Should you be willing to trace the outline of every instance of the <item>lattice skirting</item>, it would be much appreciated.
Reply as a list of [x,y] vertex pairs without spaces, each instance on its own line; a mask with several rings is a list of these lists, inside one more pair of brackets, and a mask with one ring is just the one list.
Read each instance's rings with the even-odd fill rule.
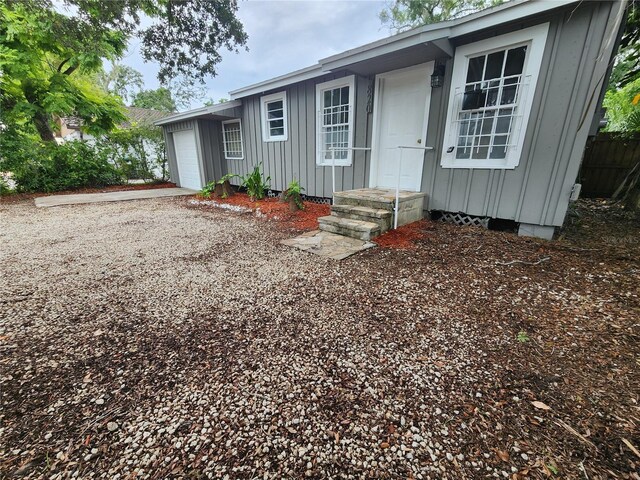
[[[310,196],[302,194],[301,196],[304,201],[312,203],[321,204],[331,204],[331,198]],[[281,194],[281,191],[273,190],[268,190],[266,195],[270,198],[277,197]]]
[[450,223],[462,226],[480,226],[488,229],[489,221],[489,217],[479,217],[475,216],[467,215],[463,213],[458,213],[442,212],[442,216],[438,219],[443,222]]

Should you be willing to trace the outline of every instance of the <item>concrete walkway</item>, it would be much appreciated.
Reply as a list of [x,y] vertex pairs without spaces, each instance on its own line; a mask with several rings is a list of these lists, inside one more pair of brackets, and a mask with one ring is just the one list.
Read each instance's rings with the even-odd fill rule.
[[162,188],[158,189],[138,190],[98,193],[82,194],[56,195],[35,198],[35,205],[38,207],[51,207],[55,206],[120,201],[158,198],[165,197],[193,195],[198,191],[184,188]]

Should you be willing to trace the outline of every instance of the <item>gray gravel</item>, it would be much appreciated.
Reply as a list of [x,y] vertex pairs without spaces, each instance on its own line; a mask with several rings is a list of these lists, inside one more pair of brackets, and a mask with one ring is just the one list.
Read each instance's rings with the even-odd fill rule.
[[[0,472],[34,478],[229,478],[506,478],[541,461],[546,450],[521,440],[494,437],[505,419],[493,418],[502,362],[493,353],[514,342],[512,331],[487,333],[459,304],[442,300],[455,294],[454,287],[428,267],[414,264],[415,253],[401,254],[378,249],[339,263],[279,245],[279,240],[293,235],[247,215],[187,208],[185,200],[170,199],[41,209],[25,204],[0,206],[0,332],[3,358],[0,373],[3,407],[0,417]],[[529,413],[534,409],[520,396],[506,393],[511,408]],[[512,450],[508,464],[497,459],[495,449]],[[544,423],[545,411],[532,412]],[[471,273],[468,281],[482,283]]]

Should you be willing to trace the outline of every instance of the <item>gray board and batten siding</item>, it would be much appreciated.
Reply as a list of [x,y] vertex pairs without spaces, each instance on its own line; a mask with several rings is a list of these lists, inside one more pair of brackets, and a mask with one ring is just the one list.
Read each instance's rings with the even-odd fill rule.
[[[280,191],[286,189],[289,182],[295,178],[305,189],[305,195],[317,197],[332,197],[331,167],[316,165],[316,85],[331,80],[349,75],[351,73],[345,71],[289,85],[267,93],[286,91],[288,115],[288,137],[287,141],[263,142],[262,137],[260,102],[261,94],[243,98],[243,111],[241,115],[245,156],[244,160],[226,160],[228,171],[240,174],[249,173],[257,163],[262,163],[265,176],[270,176],[272,189]],[[356,75],[354,105],[354,147],[371,146],[371,115],[367,110],[367,92],[370,82],[369,78]],[[370,152],[358,151],[353,154],[352,165],[348,167],[336,167],[336,189],[340,191],[366,187],[368,183],[370,156]],[[224,159],[224,151],[220,145],[220,156]]]
[[[508,219],[527,224],[557,226],[563,223],[571,190],[575,182],[591,122],[606,74],[623,5],[619,2],[580,2],[539,15],[451,39],[451,43],[456,47],[542,23],[549,23],[549,30],[529,121],[519,164],[515,169],[492,169],[444,168],[440,165],[453,67],[452,58],[446,59],[445,86],[432,89],[426,144],[435,148],[425,153],[421,191],[426,192],[424,209],[458,212],[485,217]],[[332,197],[331,168],[316,165],[316,84],[355,73],[346,69],[243,98],[242,106],[216,113],[242,119],[244,160],[225,160],[222,142],[222,125],[220,120],[197,120],[165,125],[166,135],[178,128],[197,128],[199,140],[198,151],[204,161],[203,178],[208,182],[226,173],[248,174],[257,163],[262,163],[265,174],[270,176],[273,190],[284,190],[292,179],[298,179],[309,196]],[[392,64],[386,61],[379,64],[379,70],[365,74],[355,74],[354,147],[370,147],[372,142],[372,92],[375,74],[387,72]],[[287,91],[288,140],[279,142],[263,142],[260,112],[260,96],[281,91]],[[336,189],[340,191],[369,186],[371,152],[354,152],[351,167],[337,167]],[[169,145],[168,152],[171,173],[176,172],[175,153]],[[422,57],[416,63],[434,60]]]
[[478,216],[514,220],[522,223],[559,226],[563,224],[571,191],[576,179],[590,126],[612,51],[612,45],[607,45],[607,39],[616,33],[617,16],[623,6],[617,2],[584,2],[537,18],[497,28],[490,35],[478,34],[457,40],[457,46],[541,23],[549,22],[549,31],[519,165],[514,169],[457,169],[441,168],[439,160],[443,147],[445,122],[451,81],[452,61],[447,64],[444,88],[432,90],[427,143],[436,147],[435,152],[426,152],[422,188],[428,194],[426,209],[465,213]]

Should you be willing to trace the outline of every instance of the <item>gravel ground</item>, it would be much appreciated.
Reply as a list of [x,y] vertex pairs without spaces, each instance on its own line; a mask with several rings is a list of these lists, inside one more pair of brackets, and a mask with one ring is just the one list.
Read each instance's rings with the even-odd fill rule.
[[[423,237],[409,250],[376,248],[337,263],[280,245],[279,240],[294,235],[275,223],[232,212],[192,207],[183,199],[156,200],[37,209],[27,202],[0,205],[0,476],[31,478],[391,478],[395,479],[536,478],[639,478],[640,387],[638,221],[624,217],[628,228],[604,245],[600,234],[586,247],[569,239],[553,243],[484,230],[426,223]],[[590,227],[583,219],[576,228]]]

